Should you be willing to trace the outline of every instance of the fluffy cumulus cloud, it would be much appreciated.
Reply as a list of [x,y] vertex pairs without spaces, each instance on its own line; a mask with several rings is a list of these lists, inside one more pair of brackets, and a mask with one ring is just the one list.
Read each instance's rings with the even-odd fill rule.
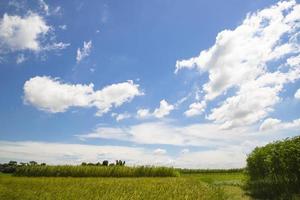
[[300,16],[299,12],[300,6],[294,0],[280,2],[268,8],[253,13],[249,13],[240,26],[232,30],[223,30],[218,34],[214,45],[208,49],[201,51],[199,56],[185,60],[177,61],[176,66],[176,73],[183,68],[195,68],[202,73],[208,73],[208,81],[203,85],[202,90],[204,94],[203,99],[206,102],[215,100],[217,96],[224,95],[230,88],[237,92],[233,96],[229,96],[217,107],[211,110],[208,119],[220,124],[223,129],[238,127],[252,124],[267,116],[274,106],[280,99],[279,95],[285,84],[295,81],[300,78],[299,61],[299,56],[300,48],[299,44]]
[[111,116],[116,119],[117,122],[127,119],[131,117],[131,114],[124,112],[126,113],[118,113],[120,114],[116,113],[112,113]]
[[78,48],[77,50],[77,54],[76,59],[77,63],[81,62],[81,60],[82,60],[88,56],[90,55],[92,46],[92,41],[84,42],[86,41],[84,41],[82,49]]
[[31,13],[26,16],[22,17],[15,15],[9,15],[5,13],[0,21],[0,43],[1,49],[13,51],[22,50],[28,50],[37,51],[41,50],[40,38],[45,35],[49,32],[50,28],[42,17],[34,13]]
[[139,89],[139,85],[135,84],[131,81],[109,85],[100,90],[94,90],[94,85],[92,84],[87,85],[81,84],[74,84],[64,83],[58,79],[44,76],[37,76],[32,78],[25,82],[24,87],[24,102],[32,105],[38,108],[38,109],[53,113],[64,112],[71,107],[96,107],[98,110],[96,115],[100,116],[105,113],[109,111],[112,107],[116,107],[121,106],[123,103],[131,101],[135,97],[143,94]]
[[160,105],[159,108],[155,109],[153,113],[154,116],[158,118],[163,118],[165,116],[169,115],[170,113],[174,108],[174,106],[170,104],[165,100],[164,99],[160,101]]
[[259,129],[262,131],[268,130],[272,129],[277,126],[281,123],[281,120],[276,119],[272,118],[269,118],[265,120],[264,121],[261,125]]
[[187,111],[186,110],[184,114],[188,117],[190,117],[202,114],[205,110],[206,103],[204,102],[206,101],[201,101],[203,102],[197,102],[193,103],[190,105],[188,110]]
[[137,118],[145,118],[150,116],[151,115],[149,109],[138,109],[137,114]]
[[[48,25],[43,15],[36,13],[30,11],[24,16],[4,14],[2,18],[0,18],[0,53],[3,54],[18,51],[24,51],[26,50],[35,52],[55,50],[59,50],[64,49],[71,44],[60,42],[56,42],[55,39],[54,29],[52,26]],[[49,8],[45,3],[45,9]]]
[[160,106],[157,108],[152,112],[151,113],[149,109],[139,109],[138,108],[136,117],[140,119],[151,117],[160,118],[162,118],[169,115],[171,111],[175,109],[174,105],[170,104],[164,99],[160,101]]
[[300,119],[296,119],[290,122],[282,122],[281,120],[272,118],[268,118],[264,120],[264,121],[261,125],[259,129],[261,130],[259,131],[265,131],[282,130],[291,129],[300,130]]

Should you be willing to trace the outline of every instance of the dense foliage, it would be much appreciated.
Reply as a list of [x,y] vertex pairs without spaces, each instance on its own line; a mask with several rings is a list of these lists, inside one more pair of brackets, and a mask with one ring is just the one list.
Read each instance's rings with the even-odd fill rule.
[[179,176],[179,172],[173,168],[161,167],[147,167],[141,166],[137,167],[117,166],[119,165],[109,166],[97,166],[89,165],[73,166],[69,165],[53,166],[40,166],[37,165],[33,166],[26,166],[18,167],[15,173],[16,176],[35,176],[40,177],[38,176],[49,177],[172,177]]
[[193,174],[206,173],[204,174],[211,173],[232,173],[243,172],[244,170],[243,168],[239,168],[225,169],[195,169],[181,168],[177,168],[178,171],[182,174]]
[[255,148],[252,153],[248,156],[247,161],[247,172],[249,175],[249,179],[246,187],[254,197],[272,199],[290,199],[296,194],[300,194],[300,136],[289,139],[289,138],[282,141],[278,141],[259,148]]
[[0,164],[0,172],[5,173],[14,173],[18,167],[26,166],[39,165],[43,166],[47,164],[44,163],[38,164],[38,163],[34,161],[29,161],[31,162],[25,163],[23,162],[19,163],[15,161],[10,161],[7,163]]

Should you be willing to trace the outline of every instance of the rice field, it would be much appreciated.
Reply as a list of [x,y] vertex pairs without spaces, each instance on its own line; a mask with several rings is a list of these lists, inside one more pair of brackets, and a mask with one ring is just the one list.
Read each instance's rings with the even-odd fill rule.
[[179,177],[149,177],[127,178],[100,177],[96,178],[86,177],[88,178],[78,177],[19,177],[8,175],[0,175],[0,199],[6,200],[17,199],[33,200],[38,199],[73,199],[84,200],[109,199],[128,200],[126,199],[172,200],[190,199],[193,200],[219,200],[228,199],[232,200],[249,199],[240,187],[238,183],[242,183],[244,175],[240,173],[220,173],[208,174],[200,173],[202,174],[182,175]]

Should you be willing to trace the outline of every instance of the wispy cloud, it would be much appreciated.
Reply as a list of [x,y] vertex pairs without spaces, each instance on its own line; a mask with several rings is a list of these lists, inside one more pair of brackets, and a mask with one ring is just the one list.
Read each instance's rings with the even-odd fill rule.
[[26,61],[26,58],[24,54],[19,54],[16,59],[16,63],[19,64],[24,63],[22,62]]
[[87,42],[84,41],[83,46],[83,48],[82,49],[78,48],[77,50],[77,54],[76,59],[77,63],[81,62],[82,60],[90,55],[92,46],[92,42],[91,40]]
[[139,147],[135,147],[100,145],[92,145],[76,144],[27,141],[18,142],[0,141],[0,162],[7,162],[12,159],[21,162],[27,162],[33,160],[40,162],[45,162],[49,164],[79,164],[82,162],[97,162],[105,160],[113,162],[117,159],[125,160],[127,165],[147,165],[170,166],[178,167],[201,168],[230,168],[245,167],[245,156],[243,148],[234,146],[227,148],[212,150],[200,151],[181,153],[175,156],[168,155],[167,150],[158,148],[153,150]]

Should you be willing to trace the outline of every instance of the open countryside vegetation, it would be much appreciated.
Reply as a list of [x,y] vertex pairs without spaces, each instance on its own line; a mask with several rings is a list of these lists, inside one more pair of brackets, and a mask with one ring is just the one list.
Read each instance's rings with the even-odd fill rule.
[[300,0],[79,0],[0,0],[0,200],[300,200]]
[[[15,199],[37,200],[38,199],[80,199],[84,200],[105,199],[123,199],[121,200],[134,199],[169,200],[176,199],[195,199],[204,200],[247,199],[242,190],[234,183],[241,183],[243,176],[242,174],[223,174],[219,180],[220,174],[212,174],[208,175],[202,174],[198,176],[188,176],[156,178],[88,178],[36,177],[19,177],[4,175],[0,175],[0,199],[8,200]],[[217,182],[207,182],[208,178]]]
[[248,156],[246,169],[179,169],[164,167],[141,166],[137,167],[133,167],[125,166],[125,162],[117,160],[115,164],[104,161],[100,164],[86,163],[76,166],[67,165],[63,166],[49,166],[44,163],[40,164],[33,161],[26,163],[19,164],[13,161],[1,165],[0,188],[1,199],[213,199],[299,199],[300,189],[300,137],[296,137],[271,143],[263,147],[255,148],[252,153]]

